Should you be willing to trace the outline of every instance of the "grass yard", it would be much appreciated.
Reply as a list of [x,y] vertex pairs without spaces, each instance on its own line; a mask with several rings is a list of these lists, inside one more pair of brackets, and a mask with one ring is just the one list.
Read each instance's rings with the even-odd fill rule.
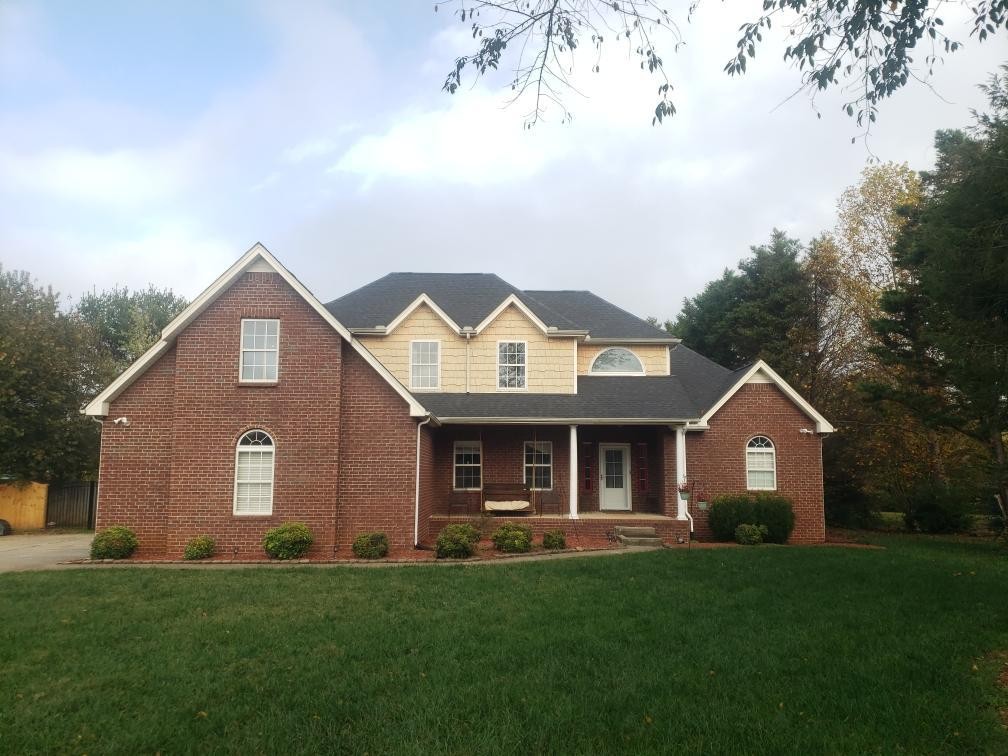
[[669,551],[535,563],[452,567],[237,569],[232,570],[98,569],[0,575],[0,751],[14,753],[292,752],[451,753],[576,752],[1007,753],[1008,693],[996,681],[1008,659],[1008,555],[987,543],[876,535],[886,550],[772,547]]

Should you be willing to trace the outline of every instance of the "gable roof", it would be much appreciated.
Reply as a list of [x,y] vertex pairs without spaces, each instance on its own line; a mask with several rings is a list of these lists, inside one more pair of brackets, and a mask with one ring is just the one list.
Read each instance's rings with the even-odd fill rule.
[[283,266],[261,243],[256,243],[211,285],[198,296],[174,319],[163,330],[160,339],[86,406],[83,410],[84,414],[103,417],[108,414],[111,402],[124,391],[170,348],[176,337],[245,272],[253,270],[270,270],[278,274],[346,341],[350,344],[409,405],[411,416],[424,416],[428,413],[415,396],[408,391],[310,292],[306,287]]
[[325,307],[351,330],[389,332],[414,308],[422,297],[436,305],[435,309],[448,325],[460,331],[466,328],[480,330],[510,302],[522,310],[548,332],[584,336],[591,340],[651,341],[672,344],[678,341],[666,332],[588,291],[522,291],[494,274],[472,273],[411,273],[390,274],[328,303]]

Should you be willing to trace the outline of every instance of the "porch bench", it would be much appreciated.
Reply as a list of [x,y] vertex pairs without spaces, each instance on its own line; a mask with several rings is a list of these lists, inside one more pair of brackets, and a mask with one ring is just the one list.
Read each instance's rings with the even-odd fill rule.
[[[535,510],[532,504],[529,490],[523,483],[492,483],[486,482],[483,487],[482,508],[485,513],[505,515],[518,514],[534,514]],[[508,507],[493,508],[493,503],[500,503],[515,504],[514,508]],[[520,507],[518,503],[525,505]]]

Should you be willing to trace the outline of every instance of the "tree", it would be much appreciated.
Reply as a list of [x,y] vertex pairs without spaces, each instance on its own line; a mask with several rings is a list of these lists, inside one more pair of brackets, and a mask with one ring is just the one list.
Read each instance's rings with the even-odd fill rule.
[[[467,71],[477,78],[507,65],[513,73],[509,83],[514,102],[529,93],[535,102],[525,122],[529,127],[538,121],[548,104],[559,106],[565,120],[571,115],[563,104],[563,91],[572,88],[570,77],[582,47],[590,46],[591,71],[599,72],[606,41],[625,43],[628,52],[639,57],[641,70],[659,80],[653,124],[675,113],[664,57],[667,47],[677,50],[686,40],[677,22],[690,20],[701,0],[691,1],[684,18],[675,18],[654,0],[462,0],[435,3],[435,11],[451,5],[460,22],[470,27],[476,51],[457,58],[442,87],[454,95]],[[742,75],[774,25],[791,32],[782,56],[802,71],[800,89],[814,93],[837,85],[854,94],[844,104],[845,111],[865,128],[876,120],[880,103],[912,80],[925,80],[944,54],[954,53],[962,44],[946,35],[940,0],[763,0],[761,15],[740,28],[736,53],[723,68],[729,75]],[[971,35],[982,41],[1008,25],[1008,0],[987,0],[977,3],[961,2],[972,14]],[[913,57],[919,43],[924,48],[920,68]]]
[[117,288],[99,293],[89,293],[82,297],[76,308],[77,313],[95,328],[100,343],[113,359],[118,373],[144,353],[160,336],[162,330],[187,304],[186,300],[167,289],[161,290],[151,285],[147,289],[132,292],[127,288]]
[[98,376],[102,373],[100,351],[89,327],[77,315],[60,311],[58,294],[37,285],[26,273],[0,270],[0,438],[0,474],[24,481],[56,481],[80,478],[94,473],[98,447],[97,426],[80,414],[81,406],[98,391]]
[[951,429],[983,444],[988,453],[991,485],[999,494],[1003,514],[1008,498],[1008,460],[1004,443],[1008,413],[1008,170],[1008,65],[1003,76],[993,75],[985,88],[992,112],[979,117],[972,134],[944,130],[936,133],[937,164],[934,171],[924,174],[925,196],[920,206],[910,213],[896,249],[896,261],[901,271],[897,286],[886,292],[882,300],[883,316],[873,324],[880,342],[877,352],[884,364],[899,369],[900,382],[871,384],[875,397],[904,405],[930,427]]

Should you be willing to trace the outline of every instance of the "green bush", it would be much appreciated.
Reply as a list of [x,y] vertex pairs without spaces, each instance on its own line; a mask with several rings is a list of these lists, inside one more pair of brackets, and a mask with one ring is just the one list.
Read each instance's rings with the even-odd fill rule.
[[436,541],[436,558],[465,558],[472,555],[480,538],[479,529],[468,523],[448,525],[441,530]]
[[904,522],[907,530],[933,534],[965,532],[969,530],[970,520],[967,510],[968,506],[967,498],[962,492],[943,483],[932,481],[922,481],[902,495],[903,501]]
[[186,546],[183,555],[185,560],[197,560],[209,558],[215,554],[215,541],[210,535],[199,535],[190,540]]
[[743,545],[757,545],[761,544],[768,533],[767,527],[763,525],[741,524],[736,528],[734,536],[736,542]]
[[124,559],[130,557],[138,546],[138,541],[134,531],[124,526],[112,526],[96,534],[91,545],[91,559]]
[[289,522],[267,531],[263,540],[263,548],[271,558],[285,560],[301,558],[308,550],[313,542],[313,537],[311,531],[303,522]]
[[363,559],[373,559],[385,557],[389,549],[389,544],[386,534],[382,532],[370,532],[359,534],[355,539],[351,548],[356,557]]
[[514,523],[505,523],[496,530],[491,537],[496,549],[503,552],[512,553],[521,553],[530,551],[532,541],[532,531],[530,527]]
[[543,536],[542,544],[544,548],[552,550],[561,550],[566,548],[566,540],[564,531],[559,529],[546,531]]
[[741,524],[753,524],[766,526],[767,532],[764,541],[775,543],[785,543],[794,528],[794,514],[792,502],[786,497],[773,493],[747,493],[717,496],[712,503],[709,516],[709,523],[714,536],[718,541],[731,541],[735,539],[735,530]]

